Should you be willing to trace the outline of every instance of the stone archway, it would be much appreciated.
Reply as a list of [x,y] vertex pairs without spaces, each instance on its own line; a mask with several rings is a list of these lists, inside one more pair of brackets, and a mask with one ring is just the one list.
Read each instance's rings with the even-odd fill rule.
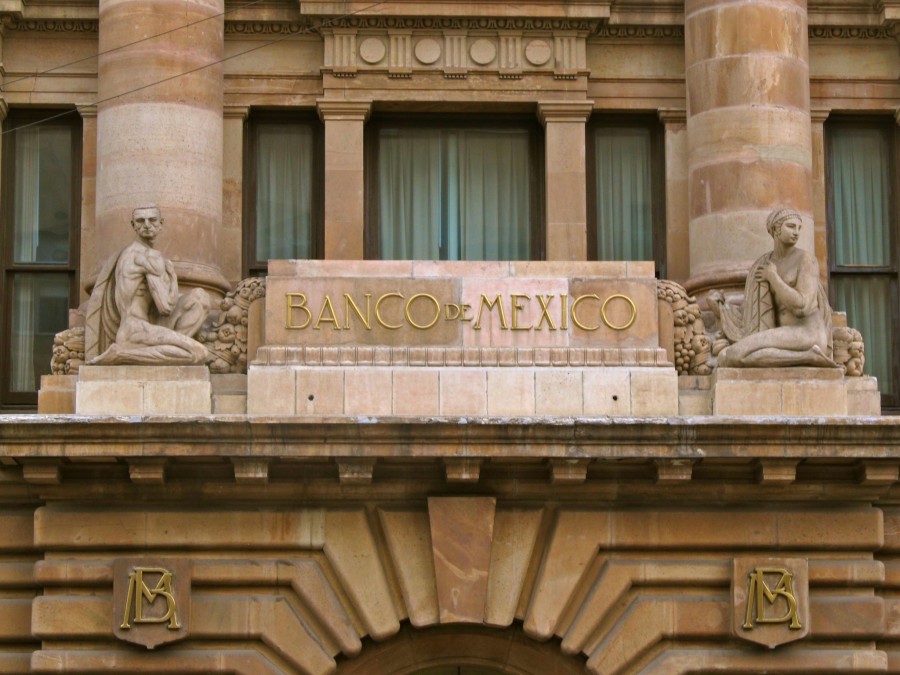
[[582,675],[586,672],[584,658],[563,654],[558,640],[539,642],[527,636],[518,625],[501,629],[472,625],[439,626],[417,629],[406,624],[395,636],[381,643],[366,640],[360,654],[356,657],[339,659],[335,675],[416,675],[427,668],[468,666],[503,675]]

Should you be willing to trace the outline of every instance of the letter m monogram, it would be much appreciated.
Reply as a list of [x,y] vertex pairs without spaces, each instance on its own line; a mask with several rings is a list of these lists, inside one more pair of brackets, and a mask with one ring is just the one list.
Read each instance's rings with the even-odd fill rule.
[[786,569],[778,567],[757,567],[748,574],[747,607],[743,629],[752,630],[757,624],[776,624],[789,623],[790,630],[798,630],[802,628],[799,615],[797,599],[793,587],[793,574]]
[[[173,587],[173,572],[161,567],[136,567],[130,572],[123,620],[119,628],[131,629],[131,621],[135,624],[162,624],[167,622],[169,631],[181,628],[177,616],[176,603]],[[155,582],[154,587],[149,586]]]

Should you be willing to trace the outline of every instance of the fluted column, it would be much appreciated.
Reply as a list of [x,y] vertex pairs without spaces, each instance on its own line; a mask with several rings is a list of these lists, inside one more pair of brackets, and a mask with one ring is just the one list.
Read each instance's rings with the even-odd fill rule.
[[174,261],[181,285],[202,287],[217,294],[228,286],[218,266],[218,236],[222,218],[223,68],[219,62],[224,54],[224,0],[100,0],[97,136],[97,176],[96,239],[101,259],[116,252],[133,237],[129,224],[132,209],[153,202],[161,208],[166,225],[160,241],[164,253]]
[[582,261],[588,259],[587,242],[587,211],[585,127],[593,108],[592,101],[554,101],[538,103],[538,116],[545,128],[546,260],[559,260]]
[[773,245],[765,229],[766,215],[776,206],[790,206],[801,212],[804,223],[800,246],[813,251],[813,227],[811,193],[811,153],[807,12],[805,0],[771,0],[764,3],[741,0],[685,0],[685,23],[690,234],[690,290],[701,293],[713,287],[739,287],[751,261]]

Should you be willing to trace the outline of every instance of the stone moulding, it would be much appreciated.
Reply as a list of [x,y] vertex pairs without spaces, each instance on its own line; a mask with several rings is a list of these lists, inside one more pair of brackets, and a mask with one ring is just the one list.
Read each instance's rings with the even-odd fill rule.
[[86,19],[79,20],[69,19],[21,19],[6,15],[0,21],[4,28],[11,31],[30,32],[75,33],[97,33],[99,29],[99,21]]

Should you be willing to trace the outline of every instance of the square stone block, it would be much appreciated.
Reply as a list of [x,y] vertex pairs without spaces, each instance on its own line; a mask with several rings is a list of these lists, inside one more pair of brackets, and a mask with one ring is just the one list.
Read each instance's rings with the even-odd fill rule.
[[295,370],[291,367],[284,366],[249,366],[248,374],[247,415],[258,415],[291,416],[296,412],[295,404],[296,396]]
[[346,369],[344,380],[344,413],[348,415],[389,415],[392,411],[392,369],[382,368]]
[[181,415],[188,414],[211,414],[211,386],[209,382],[191,381],[150,381],[143,383],[143,414]]
[[143,415],[143,391],[141,382],[135,381],[108,381],[78,381],[76,389],[76,413],[86,415]]
[[857,416],[881,416],[881,396],[878,390],[876,378],[869,376],[846,378],[848,415]]
[[41,379],[41,385],[38,395],[38,414],[75,414],[75,399],[77,375],[43,375]]
[[439,372],[437,368],[407,369],[396,369],[393,374],[392,411],[394,415],[436,415],[440,414],[439,379]]
[[782,408],[782,388],[780,382],[752,381],[720,381],[715,382],[713,393],[713,414],[721,416],[776,416],[781,414]]
[[341,415],[344,411],[344,381],[345,369],[337,368],[314,368],[299,368],[296,372],[296,413],[303,415]]
[[440,370],[440,414],[455,416],[487,416],[487,371],[482,368],[456,368]]
[[782,385],[782,414],[789,416],[845,416],[847,412],[847,393],[843,380],[829,380],[827,381],[785,381]]
[[628,368],[613,368],[595,367],[585,369],[583,381],[584,415],[591,416],[631,416],[631,377]]
[[672,368],[654,368],[650,367],[642,368],[631,368],[631,415],[636,416],[678,416],[678,393],[677,372]]
[[225,415],[226,414],[232,414],[243,415],[247,413],[247,394],[213,394],[213,414]]
[[535,371],[535,412],[539,415],[578,416],[583,415],[583,371],[579,369],[552,368]]
[[487,388],[488,416],[526,416],[535,414],[535,372],[532,368],[518,369],[506,368],[502,369],[494,368],[487,370]]

